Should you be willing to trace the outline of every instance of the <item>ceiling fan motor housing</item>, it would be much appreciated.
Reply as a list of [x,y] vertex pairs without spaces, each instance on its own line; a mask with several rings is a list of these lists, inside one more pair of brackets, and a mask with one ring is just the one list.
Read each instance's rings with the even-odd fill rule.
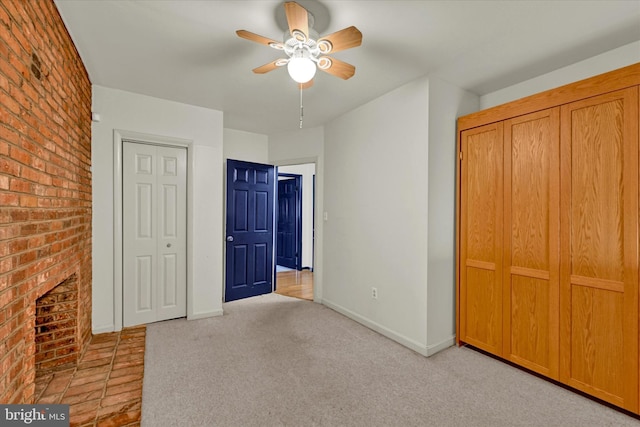
[[294,51],[301,48],[308,50],[312,56],[318,56],[321,52],[318,46],[317,39],[318,41],[319,36],[317,32],[311,28],[309,28],[309,33],[307,38],[302,32],[295,30],[292,33],[288,31],[284,33],[283,40],[284,52],[291,57]]

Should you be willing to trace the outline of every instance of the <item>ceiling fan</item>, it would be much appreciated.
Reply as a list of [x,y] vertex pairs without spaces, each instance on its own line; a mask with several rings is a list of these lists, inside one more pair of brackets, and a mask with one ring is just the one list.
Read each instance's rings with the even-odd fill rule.
[[263,74],[286,65],[290,75],[303,89],[311,86],[316,72],[316,68],[335,76],[347,80],[355,74],[355,66],[325,55],[359,46],[362,41],[362,34],[356,27],[352,26],[322,37],[313,29],[314,19],[313,15],[297,3],[292,1],[284,3],[285,13],[289,30],[284,35],[282,43],[245,30],[235,31],[239,37],[265,45],[275,49],[282,50],[287,56],[253,69],[254,73]]

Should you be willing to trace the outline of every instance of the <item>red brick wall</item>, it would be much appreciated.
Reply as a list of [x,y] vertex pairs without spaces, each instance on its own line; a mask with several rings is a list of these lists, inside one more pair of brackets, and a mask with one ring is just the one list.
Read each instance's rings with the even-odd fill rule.
[[33,403],[35,368],[35,300],[75,273],[78,282],[78,342],[83,346],[90,336],[91,322],[91,85],[86,71],[52,0],[1,0],[0,8],[0,403]]

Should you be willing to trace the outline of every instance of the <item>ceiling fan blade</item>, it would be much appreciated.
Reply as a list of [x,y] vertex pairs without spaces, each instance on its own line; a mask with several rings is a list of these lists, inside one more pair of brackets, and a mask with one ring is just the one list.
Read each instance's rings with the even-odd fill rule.
[[305,83],[300,83],[299,86],[300,89],[307,89],[313,86],[314,79],[313,81],[313,79]]
[[291,34],[294,35],[294,30],[298,30],[304,34],[305,38],[308,38],[309,33],[308,26],[308,14],[307,10],[295,2],[287,2],[284,4],[285,8],[285,12],[289,28]]
[[355,73],[355,66],[339,60],[325,56],[320,59],[325,58],[331,62],[330,66],[326,68],[318,67],[321,70],[335,76],[340,78],[346,80],[352,77]]
[[278,49],[282,49],[283,47],[282,43],[272,39],[267,38],[251,32],[244,30],[237,30],[236,33],[239,37],[252,41],[271,47]]
[[[362,42],[362,34],[354,25],[326,36],[321,37],[318,41],[318,46],[323,54],[331,53],[340,51],[355,47],[360,46]],[[330,43],[330,48],[328,49],[322,47],[327,46],[321,42],[326,41]]]
[[259,74],[263,74],[273,70],[277,68],[279,68],[280,65],[277,63],[282,60],[279,59],[263,65],[252,70],[254,73]]

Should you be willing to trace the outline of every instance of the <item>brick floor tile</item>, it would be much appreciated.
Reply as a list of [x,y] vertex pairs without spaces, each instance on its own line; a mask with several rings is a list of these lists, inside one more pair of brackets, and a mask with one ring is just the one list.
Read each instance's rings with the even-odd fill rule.
[[129,401],[121,403],[114,405],[100,408],[97,413],[98,419],[104,419],[110,415],[114,415],[133,411],[141,409],[141,401]]
[[48,386],[50,382],[53,378],[52,374],[40,377],[36,377],[35,382],[35,391],[34,395],[36,400],[38,400]]
[[41,374],[36,377],[36,384],[40,383],[39,382],[48,384],[48,382],[52,380],[54,376],[54,374],[52,373],[47,373],[45,374]]
[[134,411],[125,413],[110,417],[100,420],[99,419],[95,426],[102,427],[121,427],[124,425],[128,425],[134,422],[141,420],[141,410]]
[[143,376],[141,372],[140,374],[136,374],[120,376],[119,377],[111,378],[107,381],[107,387],[110,387],[129,382],[136,381],[142,383]]
[[82,361],[86,362],[95,360],[106,359],[110,362],[113,357],[114,353],[114,349],[108,348],[106,349],[102,349],[90,350],[85,353],[82,359]]
[[61,403],[73,405],[86,401],[98,399],[102,399],[104,391],[103,388],[98,389],[98,390],[70,395],[66,395],[62,398]]
[[125,351],[118,353],[118,351],[116,351],[116,355],[114,359],[114,362],[116,362],[124,360],[136,360],[141,359],[144,357],[144,353],[138,352],[132,352],[128,353]]
[[62,392],[58,394],[41,395],[36,402],[39,404],[59,404],[62,396]]
[[134,337],[145,336],[146,334],[146,329],[142,330],[143,329],[123,329],[120,336],[121,339],[125,339]]
[[113,340],[115,341],[95,342],[91,342],[87,348],[87,352],[89,350],[97,350],[104,349],[115,348],[117,344],[117,340]]
[[104,372],[99,372],[92,375],[85,375],[79,376],[77,375],[71,380],[70,387],[75,387],[77,386],[95,382],[100,381],[104,383],[105,382],[109,374],[108,370]]
[[106,407],[109,406],[115,405],[126,402],[139,400],[141,397],[141,390],[134,390],[118,394],[105,397],[102,401],[102,406]]
[[85,401],[81,403],[70,405],[70,416],[72,420],[77,416],[80,416],[81,414],[90,413],[96,414],[102,400],[99,399],[89,401]]
[[130,340],[134,340],[147,337],[146,336],[146,332],[136,332],[126,333],[126,332],[121,335],[121,340],[125,341]]
[[71,381],[72,373],[68,372],[63,373],[54,375],[53,379],[49,383],[43,393],[43,396],[62,393],[67,387]]
[[138,366],[133,366],[118,368],[113,369],[110,374],[109,379],[118,378],[123,376],[134,375],[143,375],[144,371],[144,365],[136,365]]
[[121,339],[120,344],[121,345],[130,346],[135,345],[139,345],[144,343],[146,339],[146,335],[139,335],[137,336],[133,336]]
[[120,340],[120,344],[127,345],[135,345],[139,344],[144,343],[146,339],[146,335],[145,334],[141,334],[141,335],[132,336],[124,338]]
[[75,372],[74,378],[82,378],[104,373],[108,374],[111,370],[111,365],[103,365],[101,366],[79,369]]
[[105,396],[110,396],[115,395],[126,392],[138,390],[142,390],[142,381],[141,380],[125,383],[117,385],[107,386],[105,393]]
[[120,350],[119,348],[116,352],[116,356],[113,359],[114,363],[119,363],[125,358],[131,356],[137,356],[129,360],[144,359],[144,347],[142,348],[135,348]]
[[97,359],[99,360],[95,360],[84,362],[86,361],[81,361],[78,365],[78,369],[86,369],[105,365],[109,365],[111,363],[111,359]]
[[114,365],[126,362],[140,361],[144,359],[144,353],[133,353],[131,354],[126,354],[116,355],[114,359]]
[[143,347],[146,339],[143,335],[142,337],[131,338],[126,340],[122,340],[120,343],[119,347],[125,348],[132,347]]
[[[87,425],[93,425],[96,419],[96,412],[94,411],[87,412],[78,414],[74,414],[71,410],[70,418],[70,427],[77,427]],[[74,407],[71,405],[71,409]]]
[[84,383],[80,382],[73,386],[69,386],[64,396],[64,397],[71,396],[79,394],[87,393],[98,390],[103,390],[105,386],[105,381],[98,381],[96,382],[88,383]]
[[106,333],[94,335],[91,339],[91,343],[117,342],[121,334],[122,333],[115,332],[111,332],[113,333]]
[[114,370],[128,368],[140,366],[143,366],[144,362],[144,358],[137,360],[122,361],[120,362],[114,362],[113,367]]
[[123,345],[118,347],[116,351],[116,356],[123,355],[133,354],[144,353],[145,349],[145,347],[140,345]]

